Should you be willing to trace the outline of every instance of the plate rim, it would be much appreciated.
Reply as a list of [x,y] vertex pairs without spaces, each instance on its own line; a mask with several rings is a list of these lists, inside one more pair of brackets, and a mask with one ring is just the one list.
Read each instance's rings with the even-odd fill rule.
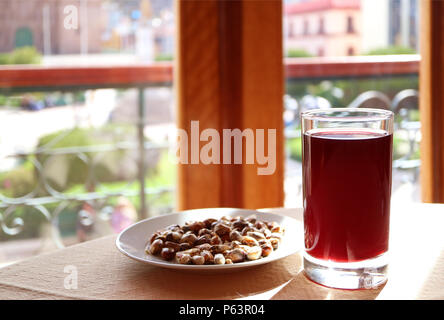
[[120,245],[121,241],[120,240],[124,233],[138,225],[146,222],[150,220],[160,219],[159,218],[187,213],[191,213],[210,210],[234,210],[238,211],[251,212],[251,214],[257,213],[264,214],[270,214],[292,220],[298,223],[299,221],[295,218],[271,211],[261,211],[252,209],[248,209],[229,207],[215,207],[211,208],[202,208],[177,211],[167,214],[147,218],[137,222],[127,227],[119,233],[115,241],[115,245],[118,250],[119,251],[126,256],[134,260],[139,262],[164,268],[173,269],[190,270],[188,271],[197,270],[225,270],[258,266],[285,258],[300,251],[297,247],[294,251],[290,250],[286,253],[273,257],[261,259],[234,264],[214,265],[215,264],[203,265],[193,265],[173,263],[153,260],[147,260],[134,255],[124,250]]

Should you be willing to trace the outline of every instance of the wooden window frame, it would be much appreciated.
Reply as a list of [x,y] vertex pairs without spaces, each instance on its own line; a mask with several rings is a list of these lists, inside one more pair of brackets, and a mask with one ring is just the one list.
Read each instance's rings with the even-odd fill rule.
[[422,200],[425,202],[431,202],[444,203],[444,92],[443,88],[444,78],[444,19],[441,18],[444,14],[444,1],[424,0],[420,1],[421,23],[421,34],[420,89],[421,144],[421,184]]

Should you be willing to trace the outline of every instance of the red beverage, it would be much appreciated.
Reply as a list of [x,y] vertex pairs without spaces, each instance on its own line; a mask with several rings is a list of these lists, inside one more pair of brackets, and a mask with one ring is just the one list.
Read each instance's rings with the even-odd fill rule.
[[374,131],[370,129],[354,130],[317,129],[306,132],[303,136],[303,159],[304,171],[303,182],[305,243],[306,253],[315,258],[340,262],[354,262],[373,258],[386,252],[388,247],[392,157],[392,135],[382,131]]

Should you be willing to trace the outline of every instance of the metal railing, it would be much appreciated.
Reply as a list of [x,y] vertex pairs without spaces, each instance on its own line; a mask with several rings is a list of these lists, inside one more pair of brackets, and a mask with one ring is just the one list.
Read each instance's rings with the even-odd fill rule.
[[[147,122],[145,89],[162,86],[171,86],[172,78],[172,64],[159,64],[157,65],[111,67],[49,68],[36,66],[16,67],[0,67],[0,94],[13,95],[22,93],[59,91],[64,92],[105,88],[119,89],[124,88],[135,88],[137,92],[137,121],[136,125],[137,135],[136,141],[122,141],[117,143],[91,146],[78,146],[66,148],[52,148],[53,141],[30,152],[16,152],[8,156],[23,159],[30,159],[34,168],[37,183],[32,191],[27,194],[16,197],[10,197],[0,194],[0,225],[4,233],[11,235],[16,235],[23,231],[26,223],[21,216],[13,217],[18,207],[31,207],[38,211],[51,225],[52,238],[59,247],[63,247],[63,242],[60,236],[58,228],[58,217],[69,202],[92,202],[100,200],[105,201],[113,196],[138,197],[139,201],[138,219],[149,217],[149,207],[146,198],[174,191],[174,187],[147,188],[145,184],[147,169],[145,155],[147,150],[159,150],[168,148],[168,143],[155,143],[146,141],[144,132]],[[94,179],[94,171],[95,159],[92,155],[118,151],[137,152],[138,166],[137,180],[138,184],[138,191],[122,189],[117,191],[97,192],[87,187],[97,183]],[[45,162],[52,157],[62,155],[76,158],[85,164],[88,177],[85,183],[87,191],[74,194],[67,194],[52,187],[48,181],[44,171]],[[48,205],[52,205],[53,211],[48,210]],[[54,139],[60,140],[61,136]]]

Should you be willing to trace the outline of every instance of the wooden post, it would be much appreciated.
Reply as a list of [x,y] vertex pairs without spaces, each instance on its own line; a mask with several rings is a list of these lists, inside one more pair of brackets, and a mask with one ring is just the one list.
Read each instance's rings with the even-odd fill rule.
[[284,86],[283,71],[282,36],[282,1],[242,1],[218,0],[199,1],[177,1],[178,31],[178,53],[176,77],[178,104],[178,127],[187,130],[190,137],[190,122],[199,119],[200,131],[210,127],[217,130],[222,138],[222,129],[266,129],[276,129],[277,136],[276,147],[276,169],[273,175],[257,175],[258,164],[213,164],[179,164],[178,197],[178,208],[183,209],[219,206],[253,208],[282,206],[284,198],[283,185],[284,152],[283,143],[283,123],[282,119]]
[[444,87],[444,19],[442,18],[444,14],[444,1],[421,0],[421,51],[420,74],[420,103],[421,129],[422,136],[421,147],[421,178],[422,200],[425,202],[444,202]]
[[284,200],[283,184],[284,178],[284,160],[285,162],[283,127],[283,109],[284,81],[283,64],[282,5],[281,1],[252,1],[244,0],[243,5],[243,109],[244,114],[243,123],[244,128],[277,128],[276,163],[276,172],[272,175],[257,175],[257,166],[245,166],[244,171],[244,206],[248,208],[254,208],[278,206],[283,206]]

